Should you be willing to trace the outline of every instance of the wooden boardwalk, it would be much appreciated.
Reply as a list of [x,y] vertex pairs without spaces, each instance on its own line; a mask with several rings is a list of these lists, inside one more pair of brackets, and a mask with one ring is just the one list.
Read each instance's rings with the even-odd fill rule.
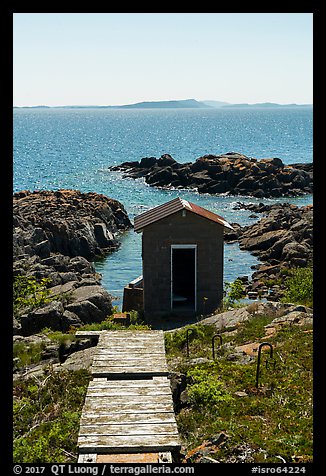
[[[129,455],[129,462],[138,462],[136,454],[150,455],[157,454],[170,460],[169,454],[178,452],[181,447],[176,423],[165,355],[163,331],[101,331],[97,333],[77,332],[78,337],[99,337],[91,370],[93,379],[89,384],[82,413],[78,439],[79,457],[78,462],[98,462],[98,455],[102,455],[102,461],[120,462],[115,459],[103,459],[103,455]],[[146,462],[152,461],[148,455]]]

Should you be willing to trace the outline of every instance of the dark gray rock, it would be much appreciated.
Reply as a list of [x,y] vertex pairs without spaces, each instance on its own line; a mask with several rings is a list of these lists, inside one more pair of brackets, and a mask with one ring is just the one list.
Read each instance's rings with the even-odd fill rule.
[[160,186],[162,186],[170,184],[173,179],[173,171],[171,167],[167,166],[168,167],[163,167],[159,169],[157,169],[150,173],[146,178],[146,183],[151,184],[156,184]]
[[87,324],[95,322],[100,322],[107,317],[109,313],[105,313],[101,310],[94,304],[87,300],[77,302],[70,304],[66,306],[66,310],[73,313],[77,315],[80,320],[83,324]]
[[42,258],[46,258],[50,256],[50,244],[48,240],[44,240],[41,242],[37,243],[34,247],[35,254],[37,254],[42,260]]
[[64,310],[62,303],[58,301],[52,301],[52,302],[31,312],[27,315],[23,315],[20,320],[21,322],[21,332],[23,336],[29,336],[35,334],[39,332],[45,328],[50,328],[54,330],[63,331],[68,329],[65,329],[62,321],[62,317]]
[[94,224],[94,231],[95,237],[100,248],[108,248],[113,246],[115,242],[114,238],[112,234],[107,228],[104,223],[98,223]]
[[66,309],[63,314],[62,317],[65,327],[66,327],[69,329],[71,327],[75,327],[77,328],[84,324],[77,314]]
[[174,409],[177,413],[184,407],[188,404],[187,383],[187,379],[185,374],[178,372],[170,372],[168,378],[169,376],[170,381],[172,396],[173,397]]
[[[99,194],[93,193],[84,193],[72,190],[61,190],[53,192],[49,191],[27,192],[23,195],[14,194],[14,243],[15,257],[19,253],[23,246],[30,245],[36,254],[38,254],[43,258],[47,257],[52,253],[60,253],[71,257],[80,255],[88,259],[94,258],[97,252],[102,253],[102,247],[106,250],[109,246],[114,250],[118,245],[113,236],[120,230],[130,228],[131,223],[121,203]],[[102,232],[99,228],[102,224]]]
[[[142,168],[148,169],[152,167],[157,163],[157,159],[154,157],[144,157],[146,158],[142,158],[140,162],[139,167]],[[136,162],[137,164],[139,163],[137,162]]]
[[[215,155],[209,154],[198,158],[195,162],[184,164],[176,162],[169,154],[163,155],[160,159],[150,158],[144,158],[132,165],[128,162],[112,167],[111,170],[121,170],[125,172],[125,176],[135,178],[144,177],[146,182],[152,186],[167,187],[181,186],[189,188],[198,187],[198,192],[214,194],[225,193],[236,195],[240,194],[258,197],[257,198],[301,195],[307,193],[312,193],[312,175],[309,164],[306,171],[304,167],[297,167],[297,163],[290,166],[285,166],[280,158],[263,159],[259,160],[235,153],[227,153],[222,155]],[[178,176],[172,175],[175,170]]]
[[164,167],[171,166],[175,164],[176,164],[175,158],[174,160],[171,155],[167,154],[164,154],[158,159],[157,164],[160,167]]

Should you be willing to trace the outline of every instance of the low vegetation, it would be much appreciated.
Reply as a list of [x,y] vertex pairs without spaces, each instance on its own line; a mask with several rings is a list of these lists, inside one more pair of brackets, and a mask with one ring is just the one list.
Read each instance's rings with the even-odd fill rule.
[[[92,331],[111,330],[127,330],[125,329],[134,330],[148,330],[152,328],[145,323],[139,318],[137,310],[129,312],[130,318],[130,323],[128,326],[117,323],[114,320],[114,315],[109,316],[103,321],[98,323],[86,324],[78,328],[78,330]],[[118,312],[118,309],[114,309],[114,312]],[[73,332],[76,330],[74,327]]]
[[13,409],[14,425],[13,460],[19,463],[39,463],[54,462],[59,463],[76,462],[76,448],[80,416],[90,376],[88,372],[84,370],[72,372],[65,371],[55,372],[50,366],[44,373],[41,379],[33,378],[16,381],[14,387],[14,405]]
[[309,307],[313,307],[313,271],[312,267],[308,267],[304,268],[297,268],[290,270],[285,282],[285,291],[284,296],[282,299],[283,302],[292,302],[308,306]]
[[250,359],[235,358],[234,347],[252,342],[261,342],[265,333],[264,326],[270,323],[275,316],[261,316],[257,315],[231,332],[222,332],[223,344],[216,348],[214,362],[212,358],[211,345],[212,337],[216,331],[213,326],[190,326],[194,331],[189,333],[189,359],[186,355],[186,329],[166,334],[166,347],[169,366],[175,371],[183,372],[187,379],[188,403],[177,416],[178,428],[188,455],[187,462],[197,462],[198,453],[195,448],[200,446],[199,454],[207,442],[216,440],[218,435],[224,435],[223,443],[218,446],[205,446],[209,456],[221,462],[231,462],[236,460],[235,454],[241,448],[247,448],[246,462],[312,462],[312,331],[311,326],[284,325],[268,340],[274,347],[273,361],[269,359],[269,352],[263,351],[258,389],[255,385],[257,359],[255,355]]
[[45,304],[51,300],[49,288],[47,288],[51,280],[48,278],[44,278],[38,281],[35,277],[31,276],[19,275],[14,277],[13,290],[13,312],[15,317],[19,317],[24,312],[29,312]]
[[[196,462],[196,447],[223,434],[223,444],[210,447],[209,456],[219,461],[231,462],[236,448],[244,445],[251,449],[249,461],[273,463],[286,462],[312,462],[312,326],[285,325],[268,339],[274,347],[274,361],[269,361],[267,352],[263,352],[259,386],[255,387],[256,357],[241,360],[233,355],[236,346],[263,341],[266,327],[276,315],[257,315],[253,311],[253,318],[230,331],[219,331],[223,342],[215,339],[215,360],[212,355],[212,339],[217,334],[216,327],[199,323],[177,331],[164,333],[168,364],[171,370],[186,374],[188,400],[177,416],[178,428],[188,455],[186,462]],[[14,461],[20,463],[56,462],[60,463],[77,462],[77,437],[81,412],[90,376],[86,370],[75,371],[55,370],[49,365],[39,377],[16,379],[14,385]],[[14,295],[15,299],[14,308],[16,315],[48,302],[49,295],[44,281],[38,282],[33,278],[18,277],[15,281]],[[285,279],[286,293],[284,299],[289,302],[312,305],[312,269],[300,269],[289,272]],[[43,341],[28,344],[17,341],[14,345],[14,356],[18,369],[41,362],[45,345]],[[228,308],[235,306],[242,297],[242,284],[238,281],[234,283],[227,283],[224,306]],[[65,334],[45,328],[42,333],[58,346],[74,340],[75,327]],[[102,322],[83,326],[80,330],[104,330],[127,329],[113,321],[112,315]],[[131,313],[129,329],[150,329],[135,313]],[[189,354],[187,358],[187,339]]]

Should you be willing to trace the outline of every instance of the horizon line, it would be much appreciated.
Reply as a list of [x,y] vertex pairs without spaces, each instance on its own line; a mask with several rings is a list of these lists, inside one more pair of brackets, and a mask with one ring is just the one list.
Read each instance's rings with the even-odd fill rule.
[[[192,98],[191,99],[187,98],[188,99],[177,99],[155,100],[147,100],[121,104],[116,105],[108,104],[66,104],[54,105],[42,104],[24,105],[20,105],[14,104],[12,108],[65,108],[69,107],[102,108],[117,108],[127,106],[132,106],[138,104],[148,103],[152,103],[177,102],[183,102],[191,100],[201,103],[211,102],[224,103],[224,104],[218,107],[241,105],[255,106],[253,105],[269,104],[283,106],[312,106],[314,103],[299,103],[295,102],[287,103],[282,103],[271,101],[263,101],[250,103],[246,102],[237,102],[233,103],[225,101],[217,100],[213,99],[199,100]],[[218,108],[213,106],[212,106],[212,108]]]

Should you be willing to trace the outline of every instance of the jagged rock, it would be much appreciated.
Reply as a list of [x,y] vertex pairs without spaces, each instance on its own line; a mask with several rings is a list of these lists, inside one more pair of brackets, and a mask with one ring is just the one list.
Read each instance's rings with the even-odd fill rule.
[[74,190],[60,190],[58,191],[46,191],[15,193],[13,199],[14,225],[14,257],[22,253],[24,246],[30,246],[34,252],[44,259],[52,253],[60,253],[71,257],[81,255],[89,260],[109,249],[116,249],[118,243],[114,235],[121,230],[131,227],[131,223],[121,203],[97,193],[84,193]]
[[[79,287],[73,291],[72,296],[72,302],[71,306],[81,303],[86,302],[84,301],[90,302],[98,308],[102,312],[103,316],[102,321],[109,314],[112,312],[112,308],[111,297],[107,291],[103,287],[99,285],[91,285],[87,286],[83,286]],[[69,304],[66,308],[69,310]],[[79,314],[76,312],[77,316]]]
[[188,396],[186,388],[187,386],[187,382],[186,375],[182,373],[178,372],[171,372],[168,377],[169,377],[175,412],[179,412],[183,407],[187,405],[188,401]]
[[58,301],[52,301],[52,302],[29,313],[29,314],[21,316],[21,329],[22,335],[27,336],[38,333],[43,329],[47,327],[55,330],[62,331],[66,330],[65,326],[62,320],[62,317],[64,310],[62,303]]
[[75,352],[71,355],[62,363],[61,367],[63,370],[67,370],[74,371],[82,369],[90,369],[93,361],[94,353],[94,348],[91,347],[80,351]]
[[275,243],[284,238],[284,230],[280,229],[281,230],[275,230],[267,231],[261,234],[260,235],[259,231],[255,234],[251,232],[246,235],[244,234],[242,235],[240,244],[241,248],[251,251],[255,251],[256,250],[261,251],[265,251],[270,249]]
[[18,319],[14,317],[13,320],[13,335],[16,336],[20,336],[22,332],[22,328],[21,323]]
[[13,269],[14,277],[21,274],[34,277],[38,280],[49,278],[50,297],[54,300],[47,305],[26,313],[19,319],[14,319],[14,333],[28,335],[38,332],[46,326],[54,330],[67,331],[71,326],[78,327],[83,323],[97,322],[106,318],[112,311],[111,297],[100,285],[101,276],[95,272],[94,264],[90,260],[99,255],[103,255],[109,251],[116,249],[119,244],[117,238],[121,231],[131,227],[131,223],[122,204],[117,201],[96,193],[84,193],[74,190],[61,190],[57,191],[24,191],[14,194],[13,201],[13,254],[14,260]]
[[206,324],[210,325],[211,324],[215,325],[218,330],[232,328],[236,326],[240,323],[245,321],[249,319],[251,315],[247,308],[243,306],[243,308],[236,309],[220,313],[215,314],[209,317],[205,318],[200,321],[201,324]]
[[[242,208],[266,215],[253,225],[243,227],[233,224],[234,231],[224,233],[224,237],[227,242],[238,241],[240,248],[250,251],[264,263],[258,266],[252,276],[252,282],[246,288],[246,292],[261,292],[265,280],[282,278],[282,272],[287,268],[308,266],[312,263],[313,255],[313,205],[301,207],[287,203],[268,205],[260,204],[243,204],[239,201],[235,208]],[[282,296],[282,288],[265,291],[270,293],[268,298],[272,298],[271,293],[273,291],[273,298],[278,299]]]
[[158,159],[154,157],[143,158],[138,162],[126,162],[116,166],[110,167],[110,170],[122,170],[125,176],[136,178],[144,177],[146,182],[152,186],[167,187],[197,188],[199,193],[219,194],[224,193],[235,195],[247,195],[260,198],[267,197],[292,196],[312,193],[313,178],[312,173],[312,164],[294,164],[285,166],[280,158],[272,158],[260,159],[250,158],[238,153],[230,152],[220,155],[209,154],[199,158],[194,162],[185,164],[176,162],[169,154],[165,154]]
[[63,314],[63,319],[68,329],[72,327],[78,328],[79,327],[83,324],[82,320],[80,318],[77,314],[66,309]]
[[95,322],[100,322],[106,318],[108,314],[103,314],[103,312],[96,307],[92,302],[85,300],[85,301],[69,304],[65,309],[77,315],[84,325],[85,324]]

